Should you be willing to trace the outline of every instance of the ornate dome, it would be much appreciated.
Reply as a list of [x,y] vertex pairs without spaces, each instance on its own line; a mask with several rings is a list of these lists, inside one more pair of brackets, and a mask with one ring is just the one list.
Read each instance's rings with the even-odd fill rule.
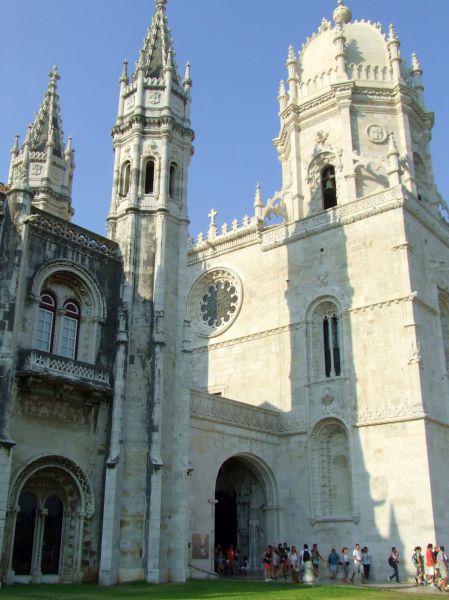
[[307,84],[316,80],[328,82],[332,81],[337,67],[336,57],[337,49],[334,40],[337,26],[341,26],[345,40],[345,58],[350,78],[371,78],[366,74],[373,73],[372,79],[389,80],[390,65],[389,54],[385,35],[382,31],[380,24],[375,24],[364,20],[349,22],[350,11],[343,5],[339,5],[334,13],[337,23],[336,27],[332,27],[329,21],[324,20],[319,30],[306,41],[300,54],[300,63],[299,68],[300,84]]

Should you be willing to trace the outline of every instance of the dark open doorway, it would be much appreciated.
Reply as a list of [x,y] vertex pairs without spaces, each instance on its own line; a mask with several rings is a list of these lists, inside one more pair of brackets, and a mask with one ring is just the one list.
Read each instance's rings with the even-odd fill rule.
[[224,552],[230,545],[237,546],[237,511],[236,494],[216,490],[215,522],[215,546],[218,547],[220,545]]

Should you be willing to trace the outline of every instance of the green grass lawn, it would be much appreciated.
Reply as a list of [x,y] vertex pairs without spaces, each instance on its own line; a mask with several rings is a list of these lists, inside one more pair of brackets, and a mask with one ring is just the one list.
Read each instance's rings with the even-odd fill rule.
[[142,584],[133,584],[107,588],[91,585],[55,585],[3,587],[0,592],[0,600],[17,600],[25,598],[31,600],[98,600],[107,599],[130,600],[240,600],[322,600],[345,599],[370,600],[402,600],[411,598],[409,593],[384,590],[360,589],[348,586],[326,586],[313,588],[283,583],[270,583],[239,580],[216,580],[212,581],[190,581],[185,584],[167,584],[158,586]]

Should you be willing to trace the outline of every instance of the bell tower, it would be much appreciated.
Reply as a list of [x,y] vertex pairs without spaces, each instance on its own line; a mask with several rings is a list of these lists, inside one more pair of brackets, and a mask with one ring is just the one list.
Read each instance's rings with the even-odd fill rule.
[[120,84],[118,116],[112,132],[115,157],[112,197],[108,221],[108,235],[120,245],[123,262],[122,303],[117,344],[111,437],[107,463],[100,582],[113,585],[116,581],[143,579],[152,582],[185,580],[187,565],[187,499],[189,402],[189,356],[185,340],[186,272],[188,230],[187,179],[194,135],[190,127],[190,65],[186,67],[184,80],[179,75],[166,14],[166,0],[156,0],[155,12],[132,75],[128,75],[128,64],[124,61]]

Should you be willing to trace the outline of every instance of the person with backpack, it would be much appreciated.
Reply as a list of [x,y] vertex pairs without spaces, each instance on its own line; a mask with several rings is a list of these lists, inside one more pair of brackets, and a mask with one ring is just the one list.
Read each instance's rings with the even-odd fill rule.
[[299,558],[299,576],[301,583],[304,579],[304,574],[306,567],[310,562],[311,558],[310,552],[308,548],[308,544],[304,544],[303,549],[300,553]]
[[389,583],[391,583],[392,579],[396,578],[396,583],[399,584],[400,583],[399,578],[398,566],[399,558],[399,553],[395,547],[392,547],[391,552],[391,553],[388,559],[388,563],[391,568],[393,568],[393,573],[389,576],[388,581],[389,579]]

